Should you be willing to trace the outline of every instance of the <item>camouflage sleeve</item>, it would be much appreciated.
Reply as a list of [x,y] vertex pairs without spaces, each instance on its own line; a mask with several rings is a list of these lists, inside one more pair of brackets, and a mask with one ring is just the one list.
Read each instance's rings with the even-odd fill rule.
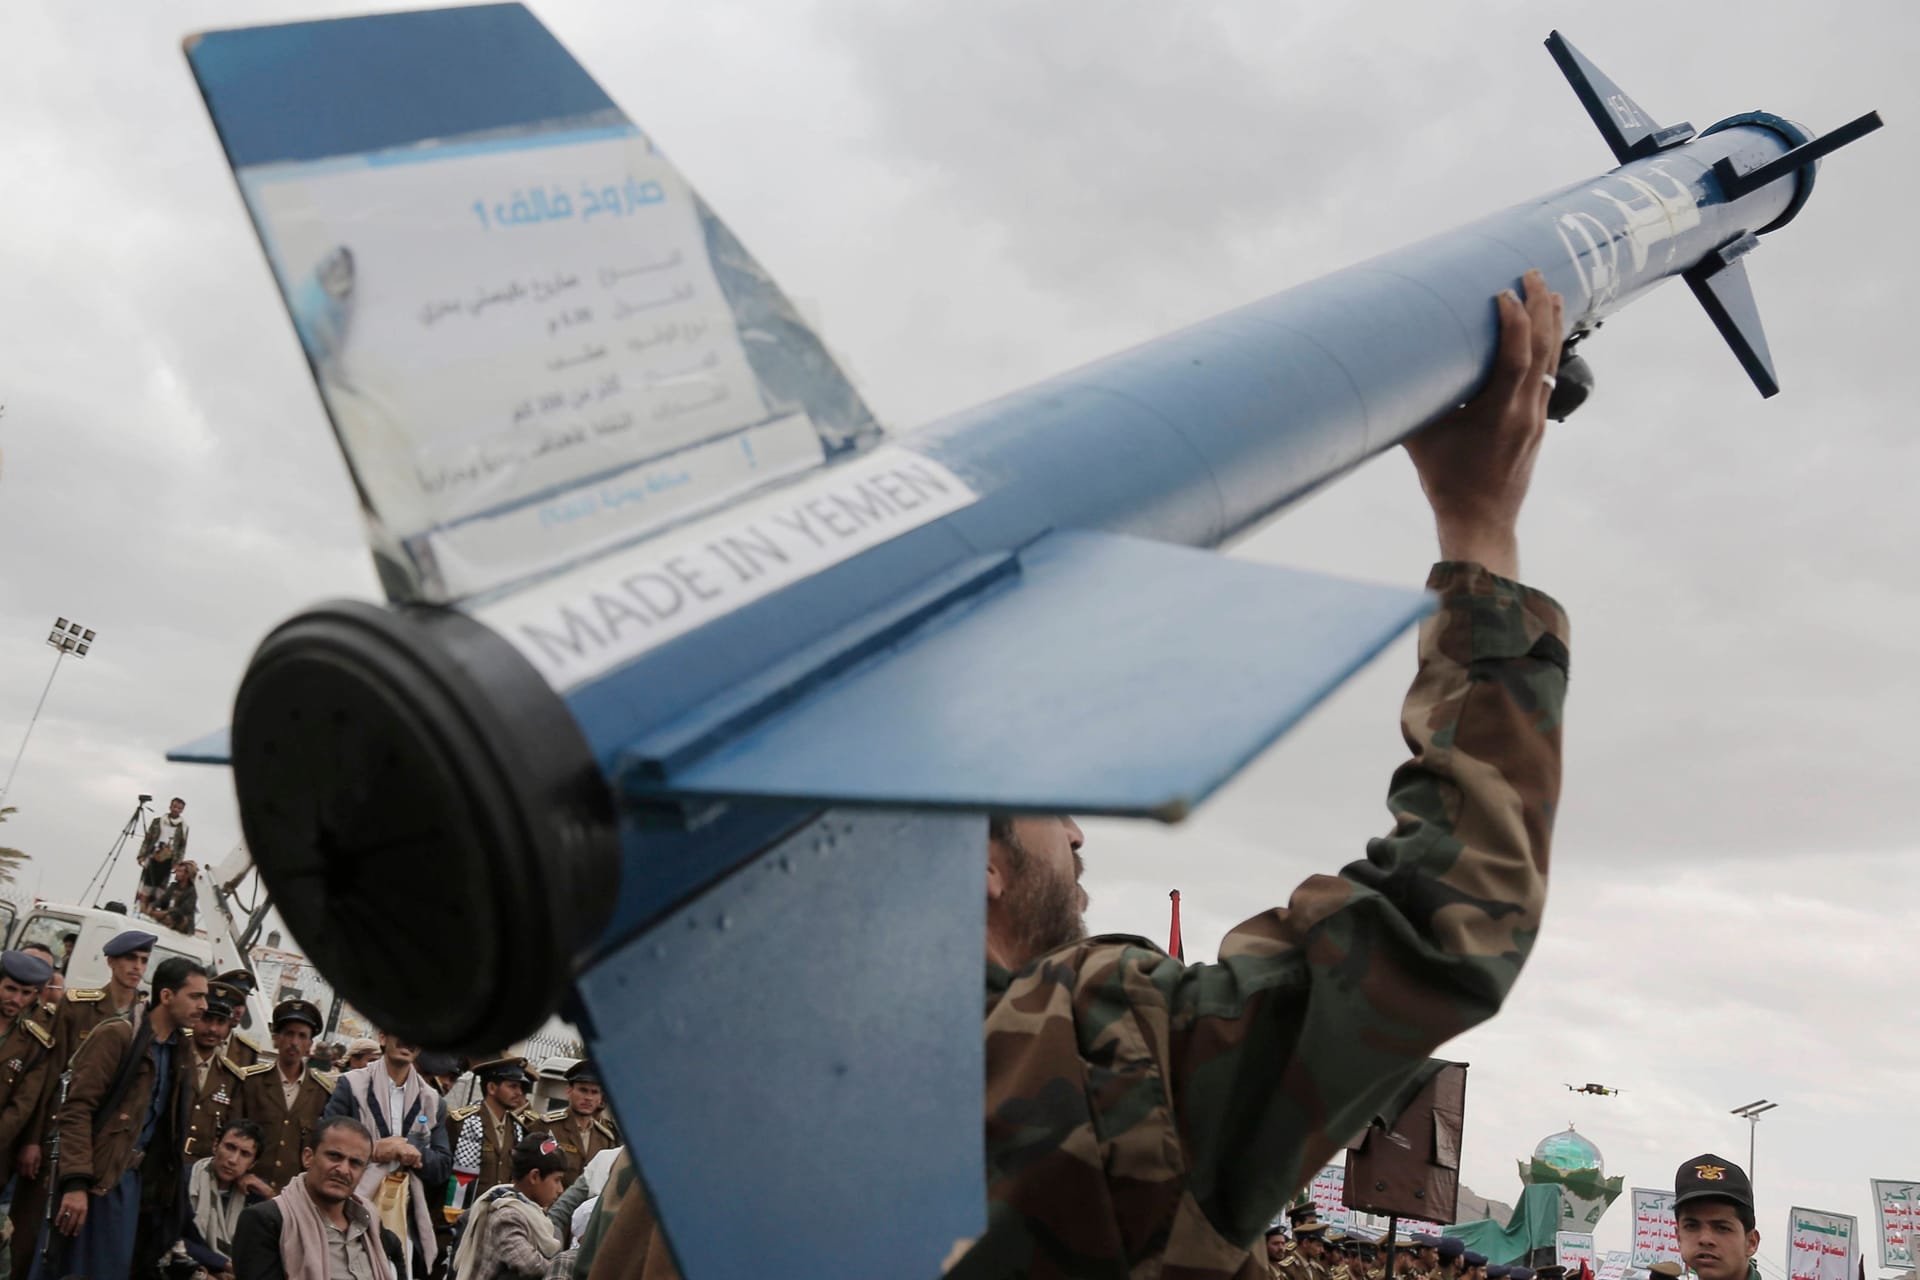
[[1560,784],[1560,724],[1568,670],[1567,619],[1553,599],[1469,563],[1441,563],[1429,577],[1440,606],[1420,632],[1419,668],[1403,709],[1402,730],[1412,756],[1393,775],[1387,799],[1395,827],[1338,876],[1317,875],[1297,887],[1289,902],[1240,924],[1223,941],[1218,964],[1186,967],[1166,958],[1145,974],[1167,1002],[1173,1100],[1194,1196],[1216,1229],[1231,1240],[1254,1241],[1289,1194],[1365,1124],[1439,1044],[1493,1015],[1511,987],[1538,931],[1545,900],[1549,837]]

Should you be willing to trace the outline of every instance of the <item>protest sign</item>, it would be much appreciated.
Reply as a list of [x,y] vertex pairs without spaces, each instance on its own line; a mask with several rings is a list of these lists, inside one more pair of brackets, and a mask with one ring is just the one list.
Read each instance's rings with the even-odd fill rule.
[[1913,1268],[1915,1259],[1914,1244],[1915,1231],[1920,1230],[1920,1181],[1885,1180],[1875,1179],[1871,1183],[1876,1215],[1881,1267],[1887,1269]]
[[1794,1207],[1790,1211],[1790,1225],[1788,1237],[1788,1268],[1790,1280],[1854,1280],[1858,1267],[1857,1219],[1852,1216]]
[[1674,1197],[1671,1191],[1653,1189],[1633,1188],[1631,1194],[1634,1222],[1634,1234],[1630,1265],[1636,1268],[1645,1268],[1656,1262],[1681,1260],[1673,1205]]
[[1605,1253],[1596,1273],[1596,1280],[1622,1280],[1628,1268],[1631,1258],[1631,1252],[1627,1250],[1616,1250]]
[[1583,1261],[1591,1272],[1596,1266],[1596,1255],[1592,1233],[1560,1231],[1555,1234],[1556,1261],[1576,1274]]

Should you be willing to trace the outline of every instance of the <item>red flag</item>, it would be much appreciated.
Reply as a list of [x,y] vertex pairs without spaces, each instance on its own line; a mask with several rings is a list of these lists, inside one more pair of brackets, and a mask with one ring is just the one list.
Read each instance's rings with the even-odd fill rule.
[[1593,1280],[1593,1273],[1586,1259],[1581,1257],[1580,1262],[1579,1272],[1577,1280]]
[[1170,940],[1168,948],[1170,954],[1184,963],[1184,953],[1180,921],[1180,892],[1173,889],[1170,893],[1171,903],[1171,923]]

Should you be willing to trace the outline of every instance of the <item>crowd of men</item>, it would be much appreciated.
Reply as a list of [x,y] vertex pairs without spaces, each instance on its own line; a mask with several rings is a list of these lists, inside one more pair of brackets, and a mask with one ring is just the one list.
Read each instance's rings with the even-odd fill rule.
[[[582,1059],[566,1071],[567,1106],[543,1113],[526,1105],[534,1077],[523,1058],[502,1056],[470,1064],[388,1037],[351,1045],[338,1072],[314,1064],[324,1019],[315,1004],[291,998],[273,1008],[265,1054],[232,1034],[254,980],[245,969],[212,976],[186,957],[170,956],[148,970],[157,935],[130,928],[102,948],[110,980],[102,989],[59,988],[53,952],[37,945],[0,953],[0,1184],[10,1183],[8,1275],[19,1280],[163,1276],[215,1280],[405,1280],[409,1277],[540,1277],[567,1248],[621,1144],[592,1063]],[[458,1078],[470,1070],[479,1096],[470,1106],[449,1106]]]

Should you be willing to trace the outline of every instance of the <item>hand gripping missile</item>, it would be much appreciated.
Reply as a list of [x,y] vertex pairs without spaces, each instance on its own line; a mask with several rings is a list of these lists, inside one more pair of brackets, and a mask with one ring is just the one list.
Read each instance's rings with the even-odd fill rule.
[[[1616,169],[887,441],[821,344],[758,265],[610,99],[523,7],[501,5],[206,33],[188,41],[189,59],[287,302],[360,494],[389,604],[324,604],[276,628],[255,653],[235,703],[230,752],[248,844],[289,926],[340,991],[379,1025],[430,1045],[495,1050],[561,1008],[584,1032],[686,1275],[923,1276],[984,1227],[979,1026],[985,811],[1077,812],[1181,819],[1428,607],[1423,595],[1226,559],[1209,552],[1465,401],[1485,377],[1497,342],[1492,295],[1535,266],[1563,296],[1570,339],[1666,278],[1685,277],[1765,393],[1775,387],[1742,256],[1808,199],[1817,157],[1871,123],[1820,139],[1766,112],[1662,129],[1557,34],[1548,44],[1615,151]],[[226,734],[174,757],[226,761]]]

